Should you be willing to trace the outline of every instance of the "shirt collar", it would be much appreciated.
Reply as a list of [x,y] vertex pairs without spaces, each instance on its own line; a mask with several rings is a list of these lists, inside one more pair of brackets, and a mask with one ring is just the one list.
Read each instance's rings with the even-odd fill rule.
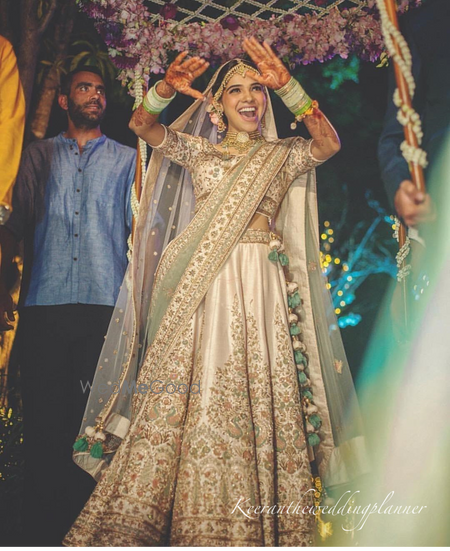
[[[87,141],[83,149],[84,150],[88,149],[94,146],[94,145],[103,143],[106,139],[106,135],[103,134],[97,138],[93,139]],[[65,132],[66,131],[62,131],[57,137],[62,143],[67,143],[65,144],[73,145],[77,143],[76,139],[72,138],[68,138],[64,136]]]

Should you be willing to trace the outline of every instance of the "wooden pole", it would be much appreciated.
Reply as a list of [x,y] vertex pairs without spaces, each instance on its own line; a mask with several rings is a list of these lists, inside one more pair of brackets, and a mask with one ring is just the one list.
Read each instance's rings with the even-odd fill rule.
[[[402,103],[408,107],[412,106],[411,98],[406,80],[397,63],[393,60],[396,81]],[[412,181],[420,191],[425,193],[426,189],[423,168],[417,163],[411,162],[409,165]],[[384,0],[389,18],[395,27],[399,29],[397,13],[397,8],[395,0]],[[407,124],[404,128],[405,139],[408,144],[415,147],[419,147],[417,137],[412,128],[411,124]],[[402,282],[403,288],[404,313],[405,327],[408,322],[407,301],[407,290],[406,281],[404,278]],[[405,244],[406,238],[406,227],[402,223],[399,230],[399,244],[400,248]],[[394,39],[394,46],[398,54],[401,54],[400,47]],[[401,267],[405,267],[407,261],[404,261]]]
[[[401,100],[406,106],[411,107],[412,103],[407,83],[399,67],[394,60],[395,77]],[[423,169],[419,164],[411,162],[409,166],[413,182],[419,190],[425,193],[426,191]],[[395,0],[385,0],[385,2],[389,18],[398,30],[399,28]],[[404,127],[405,138],[408,144],[418,148],[419,145],[416,136],[410,124],[409,124]],[[394,39],[394,45],[396,50],[400,55],[400,48]]]

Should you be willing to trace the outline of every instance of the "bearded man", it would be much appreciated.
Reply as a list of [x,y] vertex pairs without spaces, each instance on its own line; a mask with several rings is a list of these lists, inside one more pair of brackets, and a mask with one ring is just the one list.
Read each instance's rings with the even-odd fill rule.
[[16,345],[19,351],[24,415],[25,482],[24,495],[24,534],[30,537],[24,544],[43,546],[58,545],[87,500],[93,488],[93,479],[72,463],[72,445],[78,433],[99,355],[127,265],[127,241],[132,221],[130,197],[135,167],[135,151],[106,137],[99,128],[106,108],[105,84],[97,68],[85,67],[67,75],[58,98],[59,106],[68,113],[68,129],[55,137],[33,143],[24,151],[13,197],[13,211],[5,226],[0,226],[0,240],[2,247],[2,266],[0,282],[0,330],[8,330],[14,317],[11,298],[6,291],[5,279],[18,241],[24,239],[24,276],[19,304],[20,320]]

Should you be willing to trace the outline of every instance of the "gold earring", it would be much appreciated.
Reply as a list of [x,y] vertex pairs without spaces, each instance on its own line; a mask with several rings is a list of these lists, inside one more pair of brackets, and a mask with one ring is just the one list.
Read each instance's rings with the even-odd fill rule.
[[224,132],[226,129],[226,125],[223,119],[223,112],[217,112],[218,122],[217,126],[218,132]]

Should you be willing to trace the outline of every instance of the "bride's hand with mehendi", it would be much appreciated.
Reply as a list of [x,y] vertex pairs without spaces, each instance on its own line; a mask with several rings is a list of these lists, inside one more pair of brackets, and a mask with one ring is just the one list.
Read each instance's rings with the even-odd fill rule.
[[[185,59],[189,52],[185,51],[176,57],[167,70],[163,80],[157,83],[156,88],[156,94],[163,98],[171,98],[175,90],[198,99],[205,99],[204,95],[191,87],[193,80],[205,72],[210,64],[198,56],[193,57],[189,59]],[[166,132],[163,126],[158,122],[159,112],[154,113],[144,109],[144,102],[134,111],[128,127],[137,135],[153,147],[159,146],[163,142]]]
[[[197,56],[185,59],[189,52],[185,51],[178,55],[168,68],[161,84],[165,83],[169,87],[172,89],[172,95],[174,90],[197,99],[205,99],[204,95],[191,87],[193,81],[207,70],[209,63],[203,59]],[[159,87],[156,91],[160,92]]]
[[251,77],[260,83],[272,89],[276,90],[284,86],[290,80],[291,76],[289,72],[280,59],[276,55],[267,42],[263,41],[262,46],[253,36],[249,39],[244,39],[243,44],[243,48],[257,66],[261,74],[251,73]]

